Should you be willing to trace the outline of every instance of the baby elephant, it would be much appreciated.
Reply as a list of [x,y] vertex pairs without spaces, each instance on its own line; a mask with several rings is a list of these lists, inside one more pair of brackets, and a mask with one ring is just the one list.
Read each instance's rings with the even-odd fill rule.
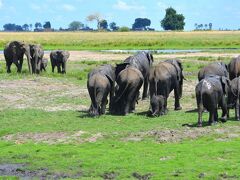
[[154,117],[155,116],[160,116],[165,114],[164,103],[165,105],[166,98],[163,97],[165,96],[159,95],[153,95],[150,100],[150,110],[149,115]]
[[229,92],[228,105],[234,105],[235,109],[235,116],[236,120],[240,121],[240,111],[239,113],[240,103],[240,77],[238,77],[234,78],[231,82],[231,92]]
[[228,116],[227,103],[227,97],[228,93],[230,90],[230,83],[229,79],[223,76],[218,76],[210,75],[212,76],[207,76],[198,83],[195,90],[196,92],[196,97],[198,109],[198,126],[201,127],[202,125],[202,113],[205,107],[209,113],[209,125],[211,125],[217,122],[218,120],[218,107],[221,107],[222,111],[222,121],[226,121]]
[[50,53],[50,57],[52,68],[52,72],[54,73],[55,66],[57,66],[58,73],[60,73],[65,74],[66,72],[66,63],[70,55],[68,51],[60,50],[55,50]]
[[43,70],[46,71],[46,68],[48,63],[48,59],[42,59],[40,66],[40,70],[42,73]]

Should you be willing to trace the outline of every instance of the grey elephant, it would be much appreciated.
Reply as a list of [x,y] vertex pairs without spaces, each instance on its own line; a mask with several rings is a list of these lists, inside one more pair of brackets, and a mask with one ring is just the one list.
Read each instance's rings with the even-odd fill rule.
[[205,76],[210,75],[215,75],[228,77],[228,69],[226,64],[222,62],[215,62],[213,63],[212,63],[206,66],[201,69],[200,70],[198,74],[198,80],[201,81]]
[[41,65],[43,61],[44,51],[41,45],[37,44],[30,44],[30,52],[31,58],[32,72],[35,73],[39,74],[41,70]]
[[29,44],[25,43],[26,42],[16,41],[12,41],[7,44],[4,49],[4,56],[6,61],[7,73],[11,73],[11,66],[13,62],[15,64],[17,68],[17,72],[21,72],[22,71],[22,67],[24,54],[25,54],[27,58],[28,68],[30,73],[32,74],[32,69],[30,52],[30,48]]
[[237,57],[232,59],[228,65],[229,77],[230,80],[232,80],[237,77],[240,76],[240,56]]
[[146,99],[148,95],[149,77],[149,75],[150,69],[154,60],[152,54],[150,52],[146,52],[142,51],[144,52],[140,52],[134,55],[129,57],[125,60],[124,59],[124,63],[128,63],[133,66],[137,68],[142,74],[144,78],[144,86],[143,90],[142,99]]
[[228,107],[234,107],[235,109],[235,116],[236,120],[240,121],[240,109],[239,111],[240,105],[240,77],[237,77],[233,79],[230,84],[231,88],[231,91],[229,91],[228,98]]
[[164,96],[160,95],[157,95],[153,94],[150,100],[150,106],[149,115],[154,117],[155,116],[159,116],[164,115],[165,111],[164,107],[165,103],[166,100]]
[[[165,115],[167,112],[167,100],[172,90],[174,90],[175,102],[175,110],[180,110],[182,109],[180,105],[180,99],[182,95],[182,89],[184,76],[183,75],[183,70],[181,62],[178,60],[169,60],[162,62],[155,66],[151,68],[150,73],[149,82],[150,82],[150,101],[154,101],[152,100],[151,99],[155,96],[162,95],[165,99],[164,103],[163,112]],[[154,110],[152,110],[152,115],[156,114]],[[161,108],[156,106],[154,109],[156,109],[160,109]],[[153,109],[151,106],[150,109]]]
[[115,75],[116,73],[116,82],[118,86],[118,87],[115,91],[115,95],[113,99],[113,102],[110,109],[112,114],[122,115],[126,115],[134,111],[135,109],[135,105],[137,101],[139,95],[139,91],[143,83],[144,79],[143,75],[142,74],[137,68],[130,65],[129,66],[129,62],[124,64],[120,64],[116,66]]
[[58,73],[62,73],[65,74],[66,72],[66,64],[68,59],[70,55],[68,51],[60,50],[55,50],[50,53],[50,58],[52,67],[52,71],[54,74],[54,70],[57,65],[57,69]]
[[42,73],[43,70],[46,71],[46,68],[48,64],[48,59],[43,58],[40,66],[40,70]]
[[91,105],[89,109],[89,111],[90,115],[94,116],[98,116],[102,114],[105,114],[105,111],[107,103],[107,98],[110,93],[110,105],[112,102],[113,97],[114,93],[115,79],[115,68],[111,65],[103,65],[91,71],[88,75],[87,87],[91,100]]
[[205,76],[205,78],[200,81],[196,86],[195,90],[198,110],[198,126],[201,127],[202,125],[202,114],[205,107],[209,113],[209,120],[208,122],[210,126],[218,121],[218,107],[222,107],[222,121],[226,121],[228,116],[227,101],[228,94],[231,89],[230,84],[230,80],[224,76],[220,76],[208,75],[210,76]]

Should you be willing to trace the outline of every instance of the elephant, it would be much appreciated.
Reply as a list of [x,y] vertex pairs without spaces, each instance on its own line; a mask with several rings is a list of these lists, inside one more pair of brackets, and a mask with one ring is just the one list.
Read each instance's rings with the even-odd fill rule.
[[198,80],[200,81],[207,75],[215,75],[228,77],[228,69],[226,64],[222,62],[216,62],[212,63],[206,66],[201,69],[200,70],[198,74]]
[[43,70],[46,71],[46,68],[48,63],[48,59],[44,59],[44,57],[41,62],[40,69],[41,73]]
[[154,117],[155,116],[159,116],[164,115],[165,111],[164,110],[164,105],[166,100],[165,97],[161,95],[156,95],[154,93],[150,100],[150,108],[149,115]]
[[240,121],[240,110],[239,112],[240,104],[240,77],[237,77],[233,79],[230,83],[231,91],[229,92],[228,99],[228,107],[235,107],[235,116],[236,120]]
[[208,75],[210,76],[205,76],[205,78],[200,81],[196,86],[195,91],[198,110],[198,126],[201,127],[202,125],[202,115],[204,108],[209,112],[209,119],[208,124],[210,125],[215,124],[218,120],[218,107],[221,107],[222,111],[222,121],[225,122],[229,116],[228,114],[227,103],[227,99],[228,95],[231,90],[230,80],[224,76]]
[[144,78],[144,87],[142,97],[142,99],[146,99],[148,95],[149,77],[150,67],[151,67],[154,60],[152,54],[150,52],[146,52],[142,51],[144,52],[140,52],[132,56],[131,56],[124,60],[124,63],[128,63],[133,66],[137,68],[142,74]]
[[43,60],[44,52],[42,46],[38,44],[30,44],[30,52],[31,58],[32,72],[38,74],[40,73],[41,69],[41,65]]
[[240,76],[240,56],[237,57],[232,59],[230,63],[228,64],[229,78],[231,80],[232,80],[237,77]]
[[17,68],[17,72],[21,72],[22,71],[22,67],[24,54],[26,55],[27,59],[29,72],[32,74],[32,66],[31,61],[30,48],[29,44],[25,43],[26,42],[16,41],[12,41],[7,44],[4,49],[4,56],[6,61],[7,73],[11,73],[11,66],[13,62],[15,64]]
[[50,53],[50,57],[52,68],[52,72],[54,73],[55,66],[57,66],[58,72],[59,73],[65,74],[66,72],[66,63],[70,55],[68,51],[60,50],[55,50]]
[[112,102],[113,97],[114,93],[115,79],[115,68],[111,65],[103,65],[91,71],[88,75],[87,87],[91,100],[91,105],[89,109],[89,111],[90,115],[94,116],[98,116],[102,114],[105,114],[105,111],[107,103],[107,99],[109,92],[110,94],[110,105]]
[[143,75],[142,74],[136,67],[132,66],[128,63],[124,63],[126,64],[118,64],[115,71],[116,77],[116,82],[118,86],[118,87],[115,91],[115,95],[113,98],[113,102],[111,105],[111,111],[109,111],[113,114],[122,115],[126,115],[134,111],[135,109],[135,105],[139,96],[139,91],[143,83],[144,79]]
[[[167,60],[163,62],[162,62],[157,65],[152,67],[150,71],[149,81],[150,83],[150,101],[153,101],[154,96],[162,95],[165,99],[163,109],[163,114],[167,114],[167,100],[172,90],[174,90],[175,100],[175,110],[180,110],[182,109],[180,105],[180,99],[182,95],[182,89],[184,76],[183,75],[183,70],[181,62],[178,60]],[[156,107],[153,109],[160,109],[160,107]],[[156,112],[152,111],[152,115],[156,114],[154,113]],[[154,107],[150,107],[151,110]]]

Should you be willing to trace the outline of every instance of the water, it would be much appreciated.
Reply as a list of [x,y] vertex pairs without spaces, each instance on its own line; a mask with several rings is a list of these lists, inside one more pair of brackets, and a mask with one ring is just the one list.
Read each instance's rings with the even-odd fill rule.
[[183,50],[167,49],[163,50],[101,50],[101,52],[119,53],[136,53],[142,51],[146,51],[159,54],[161,53],[168,54],[183,53],[195,53],[204,51],[202,50],[194,50],[196,49]]

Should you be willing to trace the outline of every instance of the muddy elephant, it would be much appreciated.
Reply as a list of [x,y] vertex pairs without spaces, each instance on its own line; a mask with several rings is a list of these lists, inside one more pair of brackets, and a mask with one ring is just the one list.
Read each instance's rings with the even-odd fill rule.
[[205,78],[200,81],[196,86],[195,90],[198,110],[198,126],[201,127],[202,125],[202,115],[204,108],[209,112],[209,120],[208,122],[210,126],[218,121],[218,107],[221,107],[222,111],[222,121],[226,121],[228,116],[227,102],[227,98],[231,87],[230,86],[230,80],[224,76],[220,76],[208,75],[210,76],[205,76]]
[[42,73],[43,70],[46,71],[46,68],[48,64],[48,59],[43,58],[40,66],[40,70]]
[[111,105],[111,113],[113,114],[122,115],[126,115],[134,111],[135,109],[135,105],[139,96],[139,91],[143,83],[144,79],[143,75],[142,74],[137,68],[132,66],[127,63],[123,64],[120,64],[116,66],[116,72],[115,70],[116,78],[116,82],[118,86],[118,87],[115,91],[115,95],[113,99],[113,103]]
[[30,52],[31,58],[32,72],[38,74],[40,73],[41,69],[41,65],[43,61],[44,51],[41,45],[37,44],[30,44]]
[[215,75],[228,77],[228,69],[226,64],[222,62],[215,62],[213,63],[212,63],[206,66],[201,69],[200,70],[198,74],[198,80],[201,81],[205,76],[210,75]]
[[237,57],[232,59],[228,65],[229,77],[230,80],[232,80],[237,77],[240,76],[240,56]]
[[127,58],[128,59],[124,60],[124,63],[128,63],[133,66],[137,68],[142,74],[144,78],[144,86],[143,90],[142,99],[146,99],[148,95],[149,77],[149,75],[150,69],[154,60],[152,54],[149,52],[140,52],[136,54]]
[[230,108],[234,107],[235,111],[235,116],[236,120],[240,121],[240,110],[239,112],[240,104],[240,77],[237,77],[233,79],[230,84],[231,88],[231,90],[228,95],[228,107]]
[[87,87],[91,100],[91,105],[89,109],[89,114],[93,116],[98,116],[102,114],[105,114],[106,104],[107,106],[107,98],[109,93],[110,95],[110,105],[112,102],[113,97],[114,93],[115,79],[115,69],[113,66],[109,65],[103,65],[91,71],[88,75]]
[[160,95],[156,95],[154,93],[150,99],[150,105],[149,116],[159,116],[164,115],[165,111],[164,107],[165,103],[166,100],[164,96]]
[[28,68],[30,73],[32,74],[32,69],[30,52],[30,48],[29,44],[25,43],[26,42],[16,41],[12,41],[7,44],[4,49],[4,56],[6,61],[7,73],[11,73],[11,66],[13,62],[15,64],[17,68],[17,72],[21,72],[22,71],[22,67],[24,54],[25,54],[27,58]]
[[[150,101],[152,101],[151,99],[155,96],[162,95],[165,99],[163,109],[163,113],[166,114],[167,112],[167,100],[172,90],[174,90],[175,102],[175,110],[180,110],[182,109],[180,105],[180,99],[182,95],[183,80],[184,78],[183,74],[183,70],[181,62],[178,60],[168,60],[163,62],[162,62],[155,66],[151,68],[150,73],[149,79],[150,85]],[[152,114],[152,115],[156,114],[153,109]],[[152,109],[151,105],[150,103],[150,109]],[[161,107],[157,107],[158,110]]]
[[52,67],[52,71],[54,74],[54,70],[57,65],[57,69],[58,73],[62,73],[65,74],[66,72],[66,64],[68,59],[70,55],[68,51],[60,50],[55,50],[50,53],[50,58]]

